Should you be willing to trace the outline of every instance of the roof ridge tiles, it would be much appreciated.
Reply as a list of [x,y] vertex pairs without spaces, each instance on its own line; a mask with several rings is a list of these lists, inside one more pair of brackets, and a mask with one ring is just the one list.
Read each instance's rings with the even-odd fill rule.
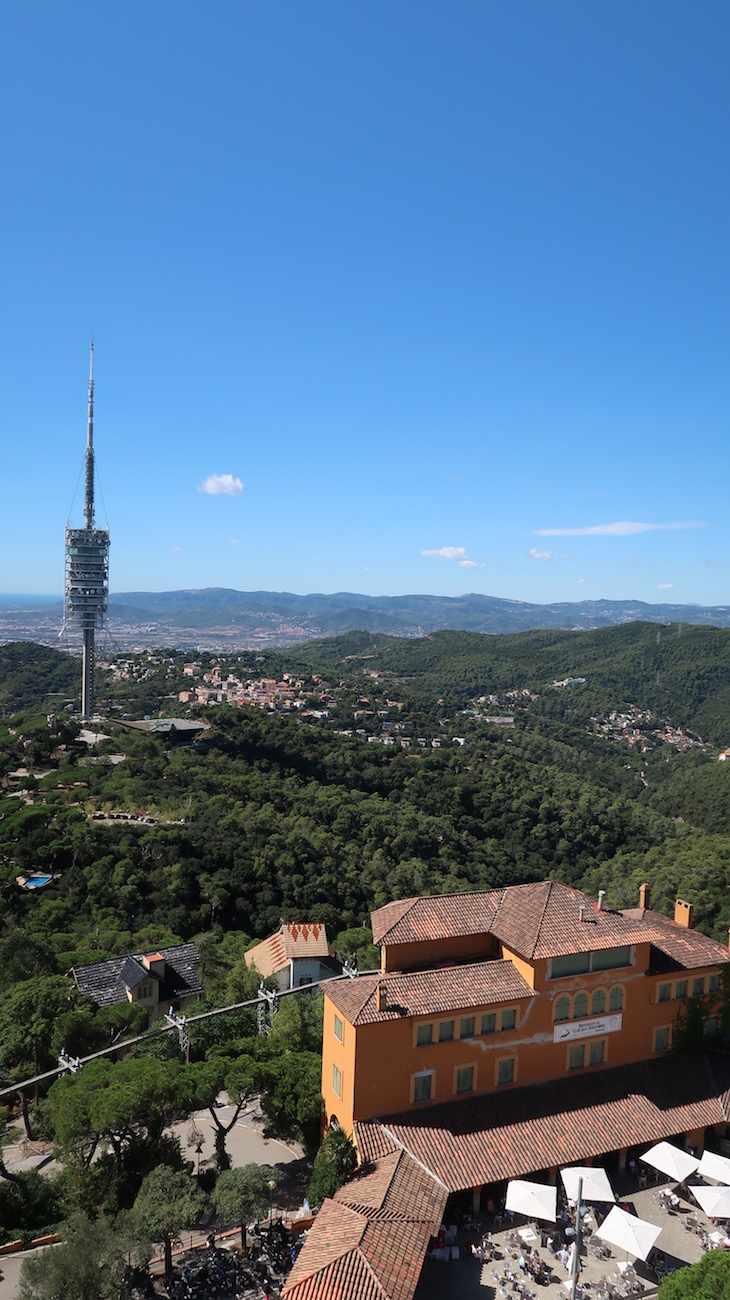
[[539,922],[537,927],[532,951],[529,955],[534,958],[537,947],[542,926],[552,891],[552,886],[554,882],[552,880],[548,882],[548,887],[545,893],[545,899]]
[[377,1123],[390,1140],[428,1176],[432,1179],[448,1193],[449,1189],[445,1183],[397,1137],[381,1120],[376,1118],[373,1122]]

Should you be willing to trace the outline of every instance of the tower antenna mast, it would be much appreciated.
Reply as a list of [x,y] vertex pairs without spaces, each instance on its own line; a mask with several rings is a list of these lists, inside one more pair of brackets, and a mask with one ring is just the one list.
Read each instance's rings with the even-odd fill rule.
[[82,631],[83,643],[81,716],[86,722],[92,718],[94,710],[95,631],[103,627],[108,603],[108,575],[109,531],[95,527],[94,512],[94,456],[93,433],[94,407],[94,383],[93,372],[94,346],[92,338],[90,349],[90,368],[88,398],[87,440],[85,462],[84,529],[66,528],[65,623]]
[[93,373],[94,345],[92,336],[90,347],[90,370],[88,392],[87,441],[85,460],[85,493],[84,516],[86,529],[92,529],[94,525],[94,459],[93,436],[94,404],[94,384]]

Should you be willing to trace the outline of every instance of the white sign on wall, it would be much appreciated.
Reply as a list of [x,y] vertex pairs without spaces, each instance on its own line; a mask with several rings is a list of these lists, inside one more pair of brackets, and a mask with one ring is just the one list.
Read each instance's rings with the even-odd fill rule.
[[622,1024],[622,1015],[619,1013],[580,1021],[560,1023],[554,1026],[554,1043],[562,1042],[605,1034],[620,1031]]

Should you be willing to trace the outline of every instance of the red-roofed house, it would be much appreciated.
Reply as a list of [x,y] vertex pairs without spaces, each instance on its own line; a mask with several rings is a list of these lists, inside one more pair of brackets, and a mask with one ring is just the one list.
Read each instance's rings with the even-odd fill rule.
[[281,992],[325,980],[341,972],[340,964],[331,956],[325,927],[323,923],[293,922],[283,923],[276,933],[252,948],[244,955],[247,967],[255,969],[263,979],[274,977]]

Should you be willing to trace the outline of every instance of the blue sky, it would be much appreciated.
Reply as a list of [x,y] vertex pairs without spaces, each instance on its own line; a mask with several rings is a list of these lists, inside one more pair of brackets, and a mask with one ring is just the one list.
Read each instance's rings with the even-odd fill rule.
[[455,594],[472,591],[535,601],[608,597],[724,604],[730,563],[726,500],[730,476],[728,51],[730,8],[724,0],[692,5],[671,0],[411,2],[306,3],[30,0],[0,8],[0,165],[3,179],[0,380],[1,479],[0,592],[61,592],[65,520],[82,523],[76,480],[83,463],[89,335],[95,338],[97,468],[111,534],[111,589],[120,591],[194,587]]

